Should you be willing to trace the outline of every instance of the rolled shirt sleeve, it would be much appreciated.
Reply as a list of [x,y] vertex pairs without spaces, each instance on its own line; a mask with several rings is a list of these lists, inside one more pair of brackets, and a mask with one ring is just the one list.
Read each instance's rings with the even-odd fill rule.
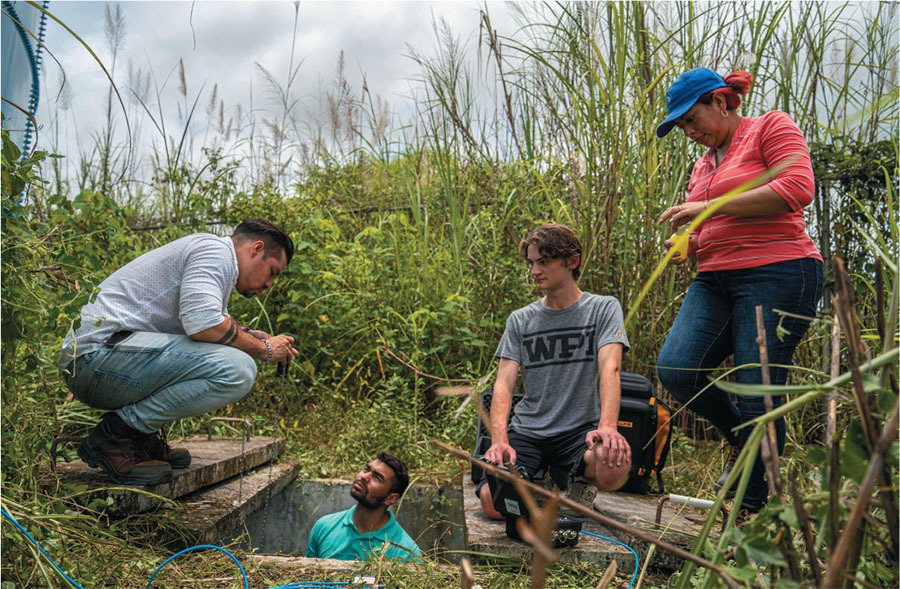
[[222,243],[216,239],[185,252],[184,272],[179,295],[179,317],[187,335],[191,335],[221,324],[227,315],[227,303],[231,288],[222,260]]
[[764,120],[760,138],[760,147],[768,169],[772,169],[784,164],[785,168],[777,173],[769,183],[770,187],[781,196],[794,212],[799,211],[812,203],[814,196],[814,177],[808,145],[798,126],[786,113],[776,111]]

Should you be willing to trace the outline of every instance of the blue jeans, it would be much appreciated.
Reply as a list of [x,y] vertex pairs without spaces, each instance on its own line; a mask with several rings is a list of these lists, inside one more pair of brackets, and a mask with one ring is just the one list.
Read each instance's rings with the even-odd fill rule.
[[153,433],[169,422],[182,418],[204,414],[239,400],[247,394],[255,381],[256,367],[254,360],[245,352],[223,345],[194,341],[187,336],[148,332],[135,332],[121,342],[78,357],[64,381],[77,399],[94,408],[114,410],[127,425],[144,433]]
[[[759,363],[755,307],[762,304],[769,364],[790,365],[795,350],[808,328],[809,321],[785,316],[781,326],[789,332],[780,341],[776,331],[781,317],[772,308],[809,317],[814,316],[823,286],[823,264],[815,258],[802,258],[745,269],[701,272],[694,279],[659,355],[657,369],[659,380],[674,398],[713,424],[731,444],[742,448],[752,428],[744,428],[735,433],[734,428],[765,413],[764,398],[737,395],[737,406],[726,392],[713,385],[694,398],[709,382],[708,377],[727,357],[733,355],[735,366]],[[745,503],[758,507],[768,502],[768,491],[762,459],[758,454],[744,499]],[[762,383],[760,367],[738,369],[734,378],[738,383],[757,384]],[[785,384],[788,373],[787,368],[770,366],[771,384]],[[779,454],[783,451],[785,439],[785,423],[783,418],[775,422]],[[774,407],[781,404],[781,396],[772,396]]]

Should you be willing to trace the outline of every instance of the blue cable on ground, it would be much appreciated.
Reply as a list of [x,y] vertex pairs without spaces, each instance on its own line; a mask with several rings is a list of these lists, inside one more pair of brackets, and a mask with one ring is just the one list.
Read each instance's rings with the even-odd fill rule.
[[19,523],[12,515],[7,512],[5,508],[0,508],[0,512],[16,526],[40,551],[49,561],[58,572],[74,587],[78,589],[84,589],[83,587],[69,577],[55,562],[45,551],[40,545]]
[[147,589],[151,589],[151,584],[156,575],[165,565],[179,556],[190,551],[209,548],[221,551],[230,557],[237,564],[242,576],[245,589],[249,589],[248,579],[243,567],[236,557],[232,553],[225,549],[214,545],[198,545],[183,550],[173,555],[164,561],[154,572],[147,584]]
[[635,581],[639,568],[639,558],[637,552],[631,547],[617,540],[582,530],[581,533],[611,542],[624,547],[631,551],[633,553],[635,560],[634,572],[631,580],[627,588],[630,589]]
[[[56,563],[43,548],[13,516],[4,508],[0,508],[1,514],[14,524],[40,551],[67,582],[77,589],[86,589],[69,577]],[[150,589],[153,579],[164,566],[180,555],[193,550],[211,548],[227,554],[237,564],[242,576],[245,589],[249,588],[248,579],[243,567],[236,557],[226,549],[212,545],[198,545],[183,550],[173,555],[166,560],[155,570],[147,584],[147,588]],[[349,585],[349,582],[297,582],[276,587],[271,589],[332,589]]]
[[272,589],[334,589],[338,587],[344,587],[348,585],[348,582],[298,582],[296,583],[292,583],[271,588]]

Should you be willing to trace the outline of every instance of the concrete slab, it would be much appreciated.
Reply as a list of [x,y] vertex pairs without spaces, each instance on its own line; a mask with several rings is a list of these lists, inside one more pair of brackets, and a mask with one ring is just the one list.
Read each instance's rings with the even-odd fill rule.
[[[252,554],[248,553],[240,555],[240,559],[252,562],[259,565],[268,565],[278,567],[279,570],[296,572],[299,578],[311,576],[315,577],[316,573],[327,573],[348,575],[341,580],[346,582],[351,581],[358,575],[365,575],[364,571],[367,567],[367,563],[360,561],[344,561],[332,559],[321,559],[297,557]],[[459,566],[429,562],[428,568],[439,570],[449,575],[458,575],[460,570]],[[398,561],[391,561],[391,567],[405,568],[412,572],[419,572],[423,565],[419,563]]]
[[168,442],[174,447],[185,447],[191,452],[192,462],[189,468],[175,471],[172,482],[140,487],[119,486],[110,481],[100,468],[91,468],[80,459],[70,462],[57,464],[55,476],[52,472],[43,480],[43,486],[52,492],[52,488],[65,483],[85,487],[87,492],[75,498],[85,507],[99,498],[108,503],[103,511],[110,515],[118,516],[137,513],[158,508],[166,503],[162,498],[176,499],[210,485],[216,484],[274,459],[284,451],[284,440],[265,437],[254,437],[249,440],[216,438],[208,441],[206,437],[198,436]]
[[[669,502],[664,503],[660,525],[655,524],[657,506],[660,496],[599,492],[594,504],[594,509],[606,516],[656,536],[678,547],[691,550],[694,538],[709,514]],[[481,512],[480,500],[474,495],[475,486],[467,476],[463,488],[468,550],[530,560],[532,553],[531,546],[506,537],[504,522],[490,519]],[[634,566],[634,557],[630,551],[614,543],[582,534],[576,547],[561,550],[559,562],[585,562],[606,566],[614,558],[620,574],[630,573]],[[643,562],[650,544],[586,519],[582,530],[617,540],[634,548]],[[657,548],[652,555],[650,564],[655,568],[676,570],[684,564],[678,557],[667,551]]]
[[174,515],[174,524],[163,532],[163,540],[177,548],[200,544],[217,544],[227,537],[229,532],[243,523],[251,513],[261,511],[270,517],[277,518],[279,514],[268,509],[269,501],[295,479],[299,471],[299,462],[291,461],[261,467],[255,471],[229,480],[183,497],[179,501],[183,509]]
[[[655,523],[660,496],[599,492],[593,504],[594,509],[606,516],[653,535],[675,546],[689,551],[693,548],[694,540],[702,527],[709,512],[664,501],[659,525]],[[683,561],[673,553],[657,548],[651,558],[650,565],[657,568],[676,570],[683,566]],[[633,547],[644,558],[651,543],[638,540],[622,532],[613,530],[610,536]],[[721,513],[717,515],[718,523],[709,536],[714,540],[719,536],[719,526],[723,517]]]
[[[468,550],[474,552],[468,556],[477,561],[486,561],[509,558],[531,560],[533,551],[530,545],[511,539],[505,534],[505,522],[490,519],[481,510],[480,500],[475,496],[475,486],[469,477],[464,477],[463,486],[463,496]],[[617,544],[582,534],[577,546],[560,550],[558,562],[565,563],[592,563],[602,567],[607,567],[612,560],[616,560],[619,574],[630,573],[634,567],[634,556],[629,550]],[[609,529],[595,522],[585,521],[584,530],[606,537],[614,537]]]

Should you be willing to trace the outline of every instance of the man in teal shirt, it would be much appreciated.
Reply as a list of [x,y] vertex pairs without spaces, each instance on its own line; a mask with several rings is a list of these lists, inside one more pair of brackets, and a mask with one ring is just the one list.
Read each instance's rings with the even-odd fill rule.
[[326,558],[342,560],[366,560],[372,555],[380,556],[383,550],[386,558],[402,560],[421,560],[421,551],[411,537],[404,531],[388,508],[399,500],[409,484],[408,468],[396,458],[384,452],[379,452],[376,459],[368,463],[358,475],[351,488],[351,496],[357,501],[357,505],[347,510],[327,515],[318,520],[311,531],[306,556],[310,558]]

